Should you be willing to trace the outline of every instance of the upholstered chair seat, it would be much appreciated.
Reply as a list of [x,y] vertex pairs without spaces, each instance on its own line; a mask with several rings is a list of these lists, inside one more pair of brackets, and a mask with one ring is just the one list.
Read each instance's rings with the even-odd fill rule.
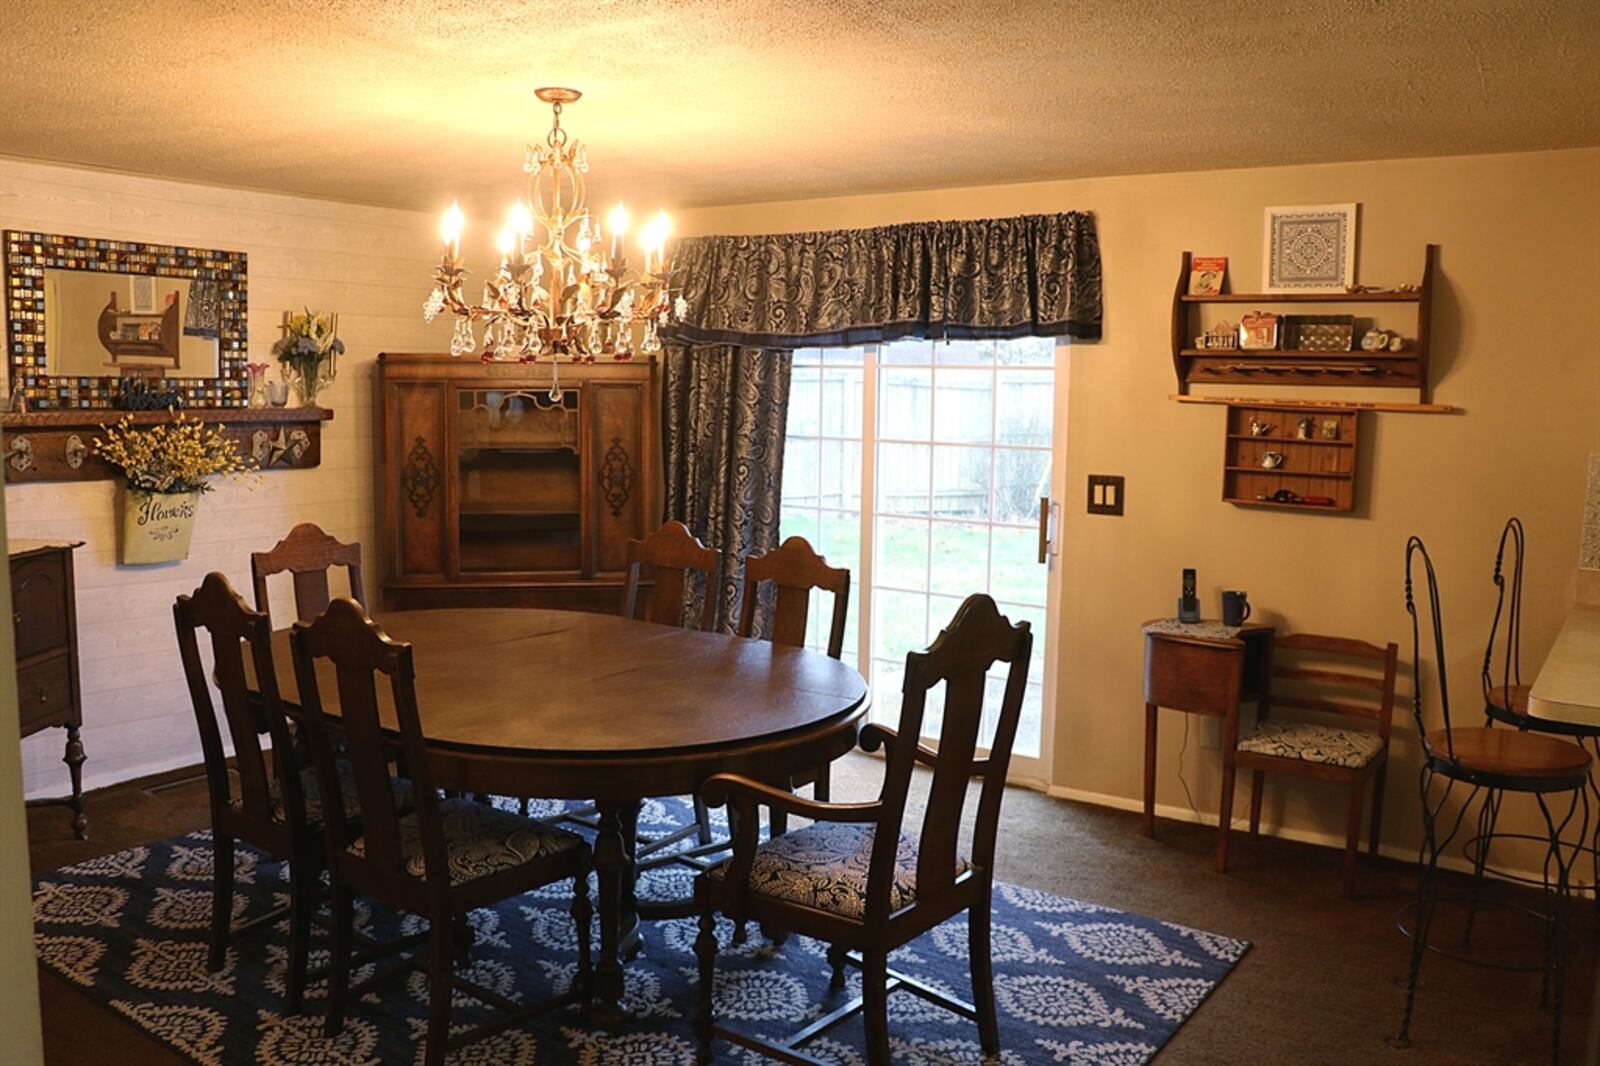
[[[443,799],[438,804],[451,883],[458,885],[505,870],[516,868],[534,859],[586,847],[583,837],[565,830],[544,826],[527,818],[469,799]],[[414,812],[399,818],[399,848],[407,874],[420,878],[426,875],[420,821]],[[364,838],[359,838],[348,848],[355,856],[365,855]]]
[[1376,733],[1312,723],[1273,720],[1260,723],[1247,735],[1240,737],[1236,750],[1354,769],[1366,767],[1384,748],[1384,738]]
[[[307,823],[314,827],[322,825],[324,811],[315,767],[306,767],[299,772]],[[351,765],[347,760],[338,760],[337,769],[344,813],[347,817],[358,818],[360,813],[359,795]],[[288,817],[287,805],[283,795],[283,781],[275,779],[268,785],[274,821],[285,822]],[[414,798],[410,782],[397,778],[392,784],[397,809],[404,811],[414,808]]]
[[[748,891],[833,914],[860,919],[865,915],[868,877],[875,830],[874,825],[818,822],[762,843],[756,848]],[[890,894],[890,911],[896,911],[916,901],[917,844],[901,833]],[[707,876],[716,881],[725,879],[731,858],[708,869]],[[958,876],[971,868],[967,860],[958,857],[953,875]]]

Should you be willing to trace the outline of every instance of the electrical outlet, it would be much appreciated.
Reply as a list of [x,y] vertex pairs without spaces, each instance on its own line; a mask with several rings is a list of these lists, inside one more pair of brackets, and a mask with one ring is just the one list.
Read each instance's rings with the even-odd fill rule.
[[1124,512],[1125,478],[1120,475],[1089,475],[1087,513],[1093,514],[1121,516]]

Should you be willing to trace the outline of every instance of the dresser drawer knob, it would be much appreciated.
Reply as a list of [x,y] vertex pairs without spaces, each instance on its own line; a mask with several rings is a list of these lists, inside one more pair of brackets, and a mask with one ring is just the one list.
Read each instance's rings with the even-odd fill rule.
[[48,691],[44,685],[40,685],[38,688],[38,702],[44,704],[48,702]]

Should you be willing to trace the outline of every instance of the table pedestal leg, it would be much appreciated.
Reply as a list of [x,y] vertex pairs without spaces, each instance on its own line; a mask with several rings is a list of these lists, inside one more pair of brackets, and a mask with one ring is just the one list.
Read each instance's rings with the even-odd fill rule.
[[593,1016],[601,1025],[623,1025],[630,1020],[622,1004],[624,985],[624,955],[639,942],[638,921],[634,887],[633,849],[639,803],[604,801],[597,804],[599,819],[594,848],[594,863],[599,884],[600,949],[596,969],[596,999]]

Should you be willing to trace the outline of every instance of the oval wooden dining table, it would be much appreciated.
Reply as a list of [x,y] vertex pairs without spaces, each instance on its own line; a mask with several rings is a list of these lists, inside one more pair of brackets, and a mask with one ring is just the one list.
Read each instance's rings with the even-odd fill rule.
[[[597,1005],[603,1014],[622,1019],[623,959],[638,939],[634,852],[637,817],[643,799],[693,793],[710,775],[726,771],[777,782],[836,758],[853,748],[867,705],[868,686],[856,670],[819,652],[716,633],[703,633],[599,614],[537,609],[480,608],[376,613],[373,617],[391,637],[413,645],[418,708],[436,787],[494,795],[594,801],[599,814],[594,856],[599,884],[600,950],[596,976]],[[299,700],[286,629],[274,634],[273,658],[282,695],[291,705]],[[319,691],[326,711],[338,714],[337,687],[326,661],[319,670]],[[395,721],[386,685],[379,684],[381,716],[392,727]]]

